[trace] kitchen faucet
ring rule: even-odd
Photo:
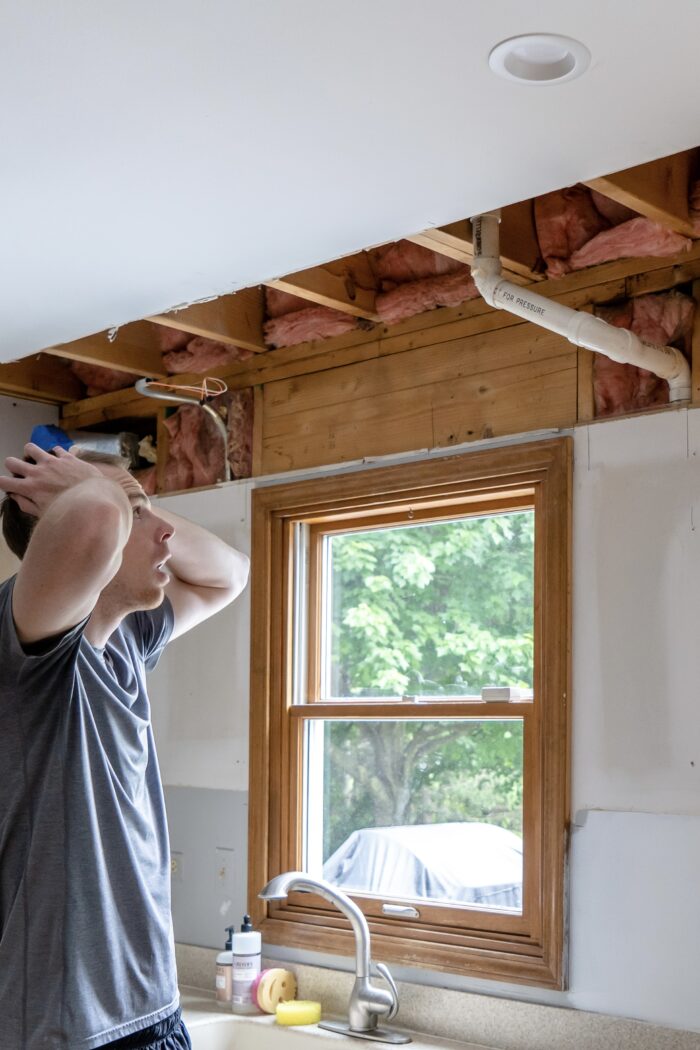
[[[399,1006],[397,987],[388,969],[384,964],[376,964],[376,968],[389,986],[390,991],[373,986],[371,982],[370,932],[363,912],[348,896],[325,881],[315,879],[303,872],[287,872],[272,879],[258,895],[265,900],[283,900],[292,891],[311,892],[319,895],[337,907],[349,920],[355,936],[356,962],[356,974],[348,1008],[348,1022],[320,1022],[319,1027],[353,1037],[393,1044],[410,1043],[410,1037],[394,1030],[377,1027],[379,1016],[392,1020],[397,1014]]]

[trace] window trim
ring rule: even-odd
[[[298,783],[302,766],[303,723],[313,705],[317,718],[329,704],[315,704],[292,712],[293,688],[291,663],[294,523],[344,523],[362,511],[378,524],[383,516],[418,506],[435,508],[436,517],[457,503],[490,506],[495,495],[531,496],[535,510],[535,685],[537,702],[486,704],[483,717],[516,716],[528,709],[524,724],[525,777],[535,777],[533,812],[523,816],[540,843],[534,868],[538,877],[524,898],[523,913],[504,925],[502,912],[478,911],[472,924],[446,925],[450,906],[439,906],[441,923],[382,917],[372,912],[372,898],[353,897],[368,915],[375,957],[433,969],[560,989],[565,986],[564,917],[569,794],[568,756],[570,675],[570,568],[571,438],[560,438],[255,489],[253,496],[249,878],[249,908],[267,943],[349,955],[355,948],[344,918],[321,899],[307,894],[292,894],[287,902],[262,903],[256,892],[274,875],[300,865],[302,790],[291,790]],[[384,704],[376,702],[376,718],[388,705],[403,717],[431,716],[447,704]],[[357,713],[356,705],[338,701],[341,711]],[[472,909],[459,907],[460,918]],[[448,701],[451,710],[464,705]],[[410,715],[409,706],[421,709]]]

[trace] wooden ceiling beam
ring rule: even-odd
[[[256,286],[203,303],[196,304],[148,318],[150,322],[229,345],[244,348],[257,353],[267,351],[263,336],[264,306],[264,296],[262,287]]]
[[[586,186],[658,223],[686,236],[697,236],[689,219],[688,205],[689,183],[697,151],[689,150],[680,153],[602,177],[586,181]]]
[[[155,331],[151,325],[145,322],[137,322],[121,326],[111,340],[107,332],[102,332],[64,344],[46,348],[45,353],[54,356],[135,374],[151,378],[164,378],[166,374]]]
[[[369,263],[363,252],[355,255],[266,282],[267,286],[305,299],[314,304],[332,308],[354,316],[378,322],[380,318],[376,311],[376,295],[372,288],[374,280]]]
[[[213,370],[233,389],[260,385],[293,376],[359,362],[370,358],[412,349],[527,322],[504,311],[494,311],[479,298],[457,307],[416,315],[397,325],[368,332],[359,330],[328,340],[325,346],[317,341],[271,351],[266,355]],[[537,287],[540,293],[575,309],[674,287],[678,284],[700,279],[700,240],[691,250],[670,258],[626,259],[604,264],[571,274]],[[62,408],[63,426],[71,429],[98,424],[105,419],[119,419],[130,415],[153,414],[153,402],[131,390],[118,391],[76,401]],[[177,381],[185,383],[202,380],[196,375],[180,375]]]
[[[70,403],[83,396],[83,385],[73,373],[59,361],[52,357],[44,354],[37,354],[14,362],[0,364],[0,394],[53,404]]]
[[[534,224],[531,201],[524,201],[502,209],[500,229],[501,257],[504,271],[535,281],[543,280],[541,257]],[[441,254],[470,265],[473,260],[473,245],[471,221],[465,219],[448,225],[427,230],[406,239]]]

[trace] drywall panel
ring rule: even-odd
[[[168,787],[165,791],[171,852],[173,926],[176,941],[203,946],[225,946],[225,926],[234,925],[238,928],[246,909],[247,831],[248,814],[247,792],[183,787]]]
[[[574,714],[573,807],[700,814],[700,720],[697,716],[697,684],[700,674],[700,460],[689,447],[690,421],[696,430],[699,412],[678,411],[595,425],[575,431],[573,620]]]
[[[6,473],[4,462],[9,455],[21,456],[24,444],[29,440],[33,426],[40,424],[55,424],[59,416],[55,407],[34,402],[5,397],[0,397],[0,473]],[[0,534],[0,580],[4,580],[17,570],[18,561],[9,550]]]
[[[700,1007],[696,990],[700,966],[700,896],[696,891],[700,864],[700,817],[635,813],[588,812],[583,827],[574,829],[572,846],[571,925],[571,1004],[582,1009],[615,1014],[700,1031]]]
[[[247,588],[242,595],[227,609],[174,642],[148,681],[162,778],[165,784],[218,789],[248,791],[248,729],[250,618],[249,592]],[[202,525],[248,555],[250,547],[250,486],[244,482],[235,482],[221,487],[184,495],[161,498],[164,507]]]

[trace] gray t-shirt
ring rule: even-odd
[[[167,598],[158,610],[127,615],[102,651],[93,647],[83,635],[86,621],[60,636],[24,652],[17,638],[10,607],[14,578],[0,585],[0,1047],[4,1050],[90,1050],[158,1021],[176,1009],[178,1002],[171,917],[169,846],[163,796],[152,732],[144,672],[154,666],[173,629],[172,608]]]

